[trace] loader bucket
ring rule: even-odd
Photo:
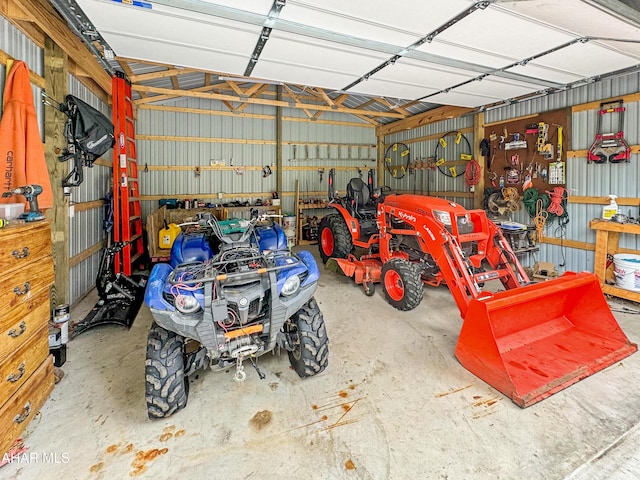
[[[599,371],[636,352],[638,346],[630,341],[622,331],[607,304],[596,276],[586,272],[576,274],[570,272],[556,279],[472,299],[466,313],[455,353],[462,365],[478,377],[510,398],[523,409]]]

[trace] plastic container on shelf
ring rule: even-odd
[[[624,289],[636,292],[640,292],[640,255],[634,254],[627,254],[623,253],[614,255],[614,272],[617,286]]]

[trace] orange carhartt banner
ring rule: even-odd
[[[39,209],[45,209],[53,207],[53,195],[45,157],[43,144],[38,125],[27,63],[21,61],[15,61],[9,73],[5,84],[2,117],[0,117],[0,193],[12,190],[18,187],[36,184],[41,186],[43,190],[37,199]],[[25,203],[25,211],[29,210],[28,203],[22,195],[15,195],[0,199],[0,203]]]

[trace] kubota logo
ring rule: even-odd
[[[404,212],[400,212],[399,211],[398,216],[404,220],[414,223],[416,222],[416,217],[412,215],[408,214]]]

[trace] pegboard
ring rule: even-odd
[[[515,187],[521,195],[524,186],[536,188],[540,192],[559,186],[566,186],[566,152],[571,149],[570,126],[570,109],[562,109],[484,126],[484,138],[489,144],[488,154],[484,156],[485,166],[485,185],[497,188],[504,187]]]

